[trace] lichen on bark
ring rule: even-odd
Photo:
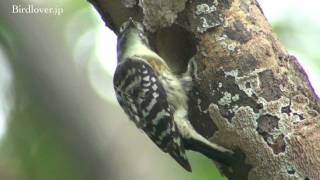
[[[139,4],[141,7],[144,15],[144,19],[143,21],[145,26],[148,30],[153,32],[161,28],[167,27],[172,25],[176,20],[178,16],[178,13],[184,10],[186,1],[188,0],[174,0],[176,1],[168,0],[161,0],[153,1],[143,0],[139,0]]]
[[[264,15],[261,8],[256,0],[181,0],[177,1],[155,0],[144,1],[140,0],[139,8],[119,17],[127,17],[132,16],[143,21],[149,33],[149,37],[153,48],[170,63],[175,61],[177,66],[183,66],[178,72],[186,66],[191,55],[195,61],[198,68],[193,80],[194,84],[193,90],[190,94],[190,118],[191,122],[198,132],[213,141],[235,151],[238,158],[232,167],[226,168],[221,167],[222,172],[230,179],[316,179],[320,177],[320,148],[319,117],[320,107],[319,100],[315,94],[304,71],[299,64],[297,59],[289,54],[278,39]],[[119,18],[114,13],[111,18],[118,27],[126,18]],[[90,0],[104,5],[111,0]],[[183,41],[184,37],[188,37],[188,41]],[[124,12],[129,9],[123,6]]]

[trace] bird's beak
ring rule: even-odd
[[[129,28],[133,28],[136,27],[136,24],[132,17],[130,17],[128,21],[123,24],[120,28],[120,33],[124,32],[125,31]]]
[[[136,27],[136,24],[132,17],[130,17],[128,21],[128,27]]]

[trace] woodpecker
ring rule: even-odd
[[[226,158],[231,156],[233,152],[216,144],[212,143],[195,131],[188,119],[188,100],[187,91],[192,83],[191,73],[194,69],[194,63],[189,63],[187,72],[181,77],[174,75],[164,60],[150,48],[148,40],[142,24],[131,18],[121,26],[118,38],[117,50],[118,52],[118,64],[113,78],[115,94],[120,105],[129,118],[134,122],[138,129],[142,129],[147,136],[163,151],[170,154],[184,169],[191,172],[191,168],[185,150],[192,150],[203,154],[215,161],[225,163]]]

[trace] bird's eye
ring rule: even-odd
[[[120,29],[120,33],[127,29],[129,25],[129,24],[128,20],[127,22],[125,22],[121,25]]]
[[[125,24],[123,24],[120,28],[120,32],[123,32],[125,28]]]

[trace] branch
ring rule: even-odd
[[[108,27],[117,34],[122,23],[128,20],[129,17],[133,17],[138,20],[140,20],[142,16],[142,14],[139,9],[139,8],[135,7],[129,8],[125,8],[123,3],[122,5],[122,0],[88,0],[96,9],[101,16],[102,20],[104,21],[107,27]]]
[[[262,179],[268,177],[275,179],[315,179],[320,177],[320,134],[318,128],[320,106],[319,101],[313,90],[305,73],[294,56],[290,56],[274,34],[259,5],[255,0],[244,1],[240,0],[196,0],[192,1],[180,0],[174,2],[165,0],[140,1],[139,6],[135,6],[134,10],[119,5],[116,10],[109,7],[96,4],[97,9],[105,17],[104,13],[109,11],[111,19],[118,27],[126,18],[119,20],[114,12],[118,11],[127,12],[134,11],[137,16],[145,15],[143,21],[150,34],[153,48],[178,72],[183,72],[189,59],[193,56],[198,65],[198,70],[194,77],[195,86],[191,94],[190,108],[191,106],[190,118],[194,127],[204,136],[213,141],[237,152],[238,158],[232,167],[224,168],[220,170],[230,179]],[[104,0],[103,4],[108,4],[109,0]]]

